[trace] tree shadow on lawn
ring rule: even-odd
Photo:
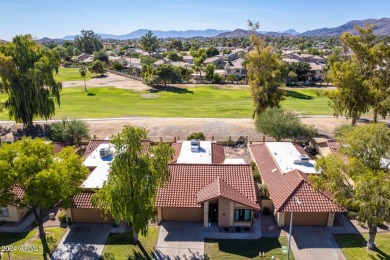
[[[313,98],[312,96],[306,95],[302,93],[296,91],[288,90],[287,90],[285,94],[286,97],[290,97],[298,99],[308,100],[312,100]]]
[[[8,233],[4,232],[5,233],[0,233],[0,246],[5,246],[10,245],[21,240],[25,239],[29,232],[12,233]]]
[[[154,86],[148,91],[151,93],[156,93],[164,91],[166,92],[170,92],[178,94],[194,94],[194,92],[186,88],[182,88],[171,86],[166,86],[157,85],[159,86]]]
[[[338,245],[339,245],[340,249],[345,248],[360,248],[377,255],[375,256],[379,259],[390,259],[390,255],[389,255],[381,250],[380,248],[376,248],[375,250],[370,250],[366,249],[367,242],[365,238],[360,234],[342,234],[340,235],[336,235],[335,238]],[[369,257],[375,259],[377,259],[370,255]]]
[[[105,245],[127,245],[136,247],[142,252],[139,252],[134,249],[132,249],[132,255],[128,255],[128,260],[133,259],[137,260],[140,259],[145,259],[150,260],[154,259],[154,253],[153,251],[147,252],[143,246],[140,242],[135,243],[133,240],[133,233],[131,232],[125,232],[127,233],[117,234],[110,234],[110,235]],[[113,253],[104,253],[100,258],[100,260],[107,260],[116,259]]]
[[[277,237],[273,238],[262,238],[255,240],[207,240],[206,243],[218,243],[219,251],[231,254],[237,255],[248,258],[253,258],[258,257],[260,252],[264,252],[267,256],[267,252],[271,251],[275,249],[281,249],[282,247]]]

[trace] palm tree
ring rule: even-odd
[[[87,67],[84,63],[80,66],[79,70],[81,77],[85,78],[84,79],[85,90],[88,94],[88,91],[86,87],[86,76],[88,69],[87,71]]]

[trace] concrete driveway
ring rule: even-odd
[[[64,236],[53,254],[52,259],[62,259],[66,260],[77,259],[86,259],[90,260],[95,259],[99,259],[112,227],[112,224],[87,224],[78,223],[76,224],[72,224],[70,228]]]
[[[340,249],[333,236],[326,227],[293,227],[292,232],[291,250],[293,251],[295,258],[299,260],[301,259],[305,260],[306,259],[327,260],[332,259],[337,260],[335,259],[346,260]]]
[[[156,259],[203,259],[204,251],[204,229],[202,223],[198,222],[164,222],[160,228],[159,238],[158,239],[156,251]]]

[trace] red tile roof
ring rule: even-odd
[[[201,207],[197,200],[197,193],[202,189],[219,178],[225,183],[240,193],[248,200],[252,203],[256,203],[256,194],[252,171],[250,165],[234,165],[212,164],[169,164],[170,180],[159,189],[156,201],[156,206],[161,207]],[[242,197],[234,199],[241,201]]]
[[[303,173],[297,170],[293,170],[284,174],[282,174],[269,150],[265,144],[258,144],[256,145],[251,145],[250,150],[253,158],[260,172],[263,181],[266,185],[276,210],[282,212],[287,212],[291,211],[291,203],[293,196],[297,196],[302,203],[299,207],[299,212],[340,212],[344,210],[335,205],[330,195],[320,191],[315,191],[306,174]]]
[[[259,210],[260,208],[258,204],[250,200],[241,193],[229,185],[224,182],[221,178],[217,177],[217,179],[204,187],[197,194],[197,203],[201,203],[212,200],[222,197],[227,199],[250,207]]]
[[[336,151],[338,151],[340,147],[340,143],[336,142],[338,141],[332,140],[327,140],[326,142],[329,148],[333,155],[334,154],[338,152]]]
[[[88,157],[88,155],[90,155],[98,146],[102,144],[106,144],[109,143],[109,140],[91,140],[88,144],[88,145],[84,154],[84,158]]]
[[[215,164],[220,164],[224,163],[225,159],[225,155],[224,148],[222,144],[212,143],[212,163]]]
[[[12,189],[12,193],[19,199],[23,199],[25,191],[21,188],[17,186],[14,186]]]
[[[91,199],[93,194],[94,194],[94,191],[88,190],[84,190],[84,191],[73,196],[72,201],[72,208],[91,209],[96,207],[92,205]]]
[[[171,145],[174,150],[174,154],[173,156],[172,163],[176,163],[178,158],[179,157],[182,145],[182,143],[172,143],[172,145]]]
[[[69,146],[68,144],[59,142],[52,142],[52,144],[54,147],[54,152],[52,153],[56,154],[59,153],[62,149]]]

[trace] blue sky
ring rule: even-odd
[[[79,33],[83,29],[91,29],[98,33],[125,34],[138,29],[169,30],[208,29],[222,29],[231,30],[239,28],[246,28],[247,18],[260,22],[261,26],[260,30],[269,31],[281,31],[292,28],[300,32],[323,27],[334,27],[355,19],[360,19],[390,17],[390,0],[384,0],[300,0],[235,0],[151,0],[147,1],[117,0],[0,0],[0,39],[10,40],[15,35],[29,33],[38,38],[46,37],[58,38]]]

